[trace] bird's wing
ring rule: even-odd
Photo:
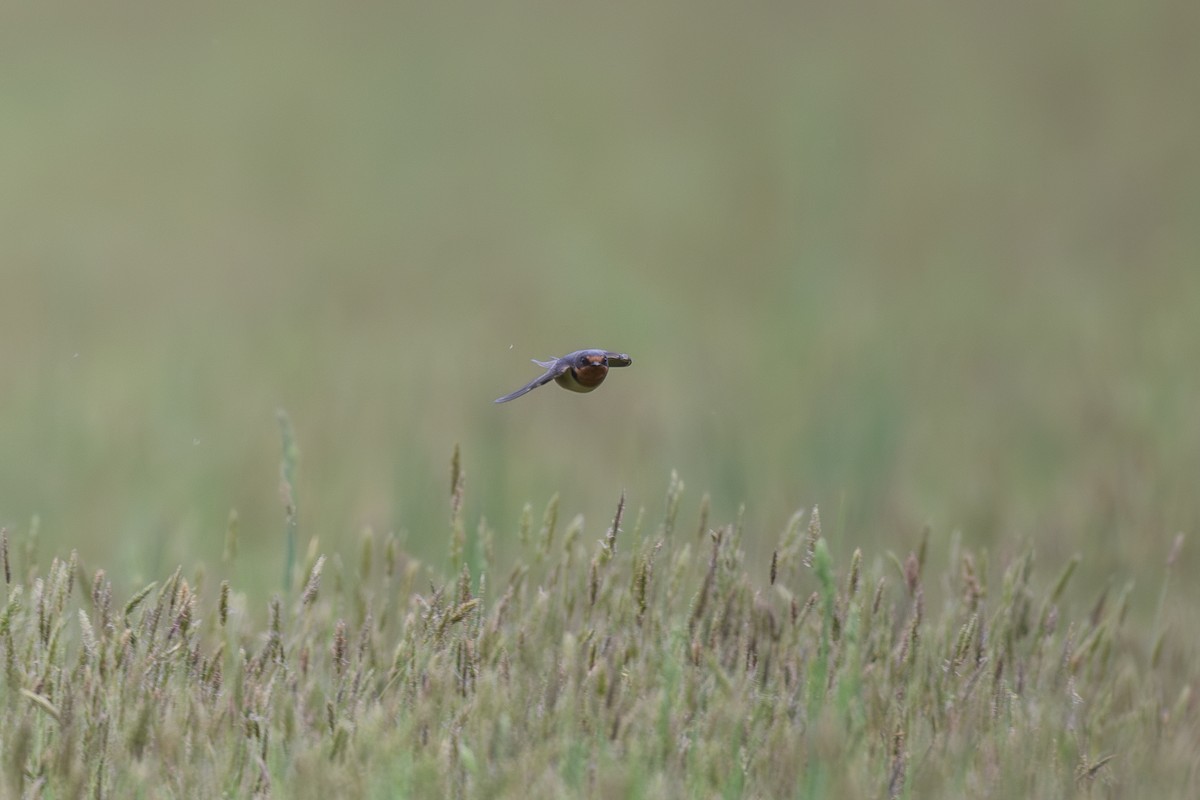
[[[604,354],[608,362],[608,366],[613,367],[624,367],[632,364],[632,359],[626,354],[609,351],[605,351]]]
[[[546,372],[523,387],[494,401],[496,403],[504,403],[517,398],[555,379],[569,368],[569,364],[561,361],[553,362],[534,362],[549,367]]]

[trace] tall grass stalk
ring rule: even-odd
[[[299,460],[299,450],[290,418],[285,410],[279,408],[276,413],[281,435],[282,453],[280,472],[280,494],[285,514],[283,576],[282,585],[285,592],[290,591],[295,564],[298,521],[298,504],[296,486],[296,476]],[[236,542],[236,515],[231,520],[231,535]]]

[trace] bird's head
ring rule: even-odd
[[[598,367],[608,368],[608,360],[605,354],[601,353],[585,351],[578,354],[575,365],[576,368]]]

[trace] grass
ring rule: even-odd
[[[0,454],[0,525],[9,531],[0,795],[245,795],[269,785],[274,796],[413,795],[1190,796],[1195,777],[1200,531],[1200,370],[1199,182],[1194,91],[1200,6],[1172,3],[992,7],[950,2],[876,9],[820,4],[713,5],[624,3],[543,8],[304,4],[134,4],[123,17],[74,0],[19,9],[1,52],[6,145],[0,160]],[[549,388],[502,407],[490,400],[528,379],[529,361],[593,344],[629,351],[636,365],[584,397]],[[448,488],[441,465],[457,441],[466,445]],[[673,466],[708,495],[686,495]],[[607,531],[624,486],[623,522]]]
[[[8,598],[0,623],[4,664],[2,728],[5,797],[949,797],[1184,796],[1195,780],[1200,731],[1193,694],[1197,674],[1183,641],[1161,621],[1142,631],[1127,620],[1132,585],[1084,599],[1073,595],[1074,558],[1039,580],[1032,549],[1001,565],[953,540],[935,573],[928,535],[906,554],[853,552],[847,564],[835,564],[816,508],[797,512],[778,538],[769,563],[747,562],[741,524],[708,526],[705,498],[698,527],[679,520],[683,484],[673,475],[659,523],[629,522],[623,494],[607,532],[589,531],[578,517],[560,531],[555,497],[536,530],[528,510],[517,534],[522,544],[512,569],[500,571],[486,523],[473,538],[463,533],[463,474],[456,454],[451,497],[451,569],[442,572],[409,556],[395,536],[364,532],[357,564],[323,555],[313,539],[288,591],[253,609],[242,590],[200,568],[176,571],[133,592],[117,592],[104,570],[84,570],[76,554],[39,564],[35,542],[2,539]],[[236,559],[236,528],[231,520],[230,559]]]

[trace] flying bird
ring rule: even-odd
[[[588,349],[573,352],[558,358],[547,361],[531,360],[536,364],[546,369],[545,373],[519,389],[494,401],[500,403],[511,401],[553,380],[566,389],[577,392],[591,392],[604,381],[610,367],[627,367],[633,362],[628,355],[599,349]]]

